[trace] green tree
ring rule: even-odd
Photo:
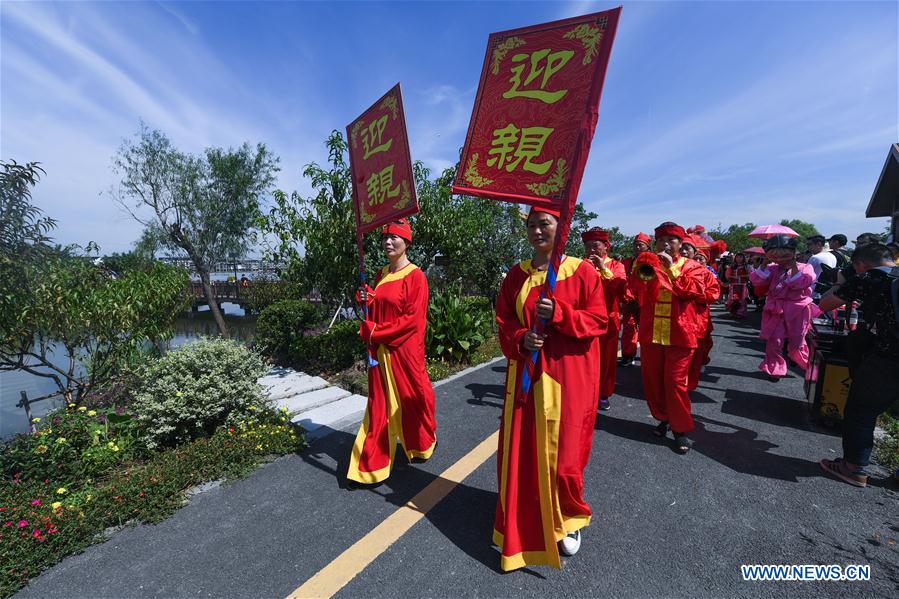
[[[233,254],[244,255],[260,210],[260,200],[272,187],[278,167],[278,158],[272,155],[262,143],[253,148],[247,142],[236,149],[207,148],[203,156],[194,156],[178,151],[161,131],[148,129],[143,123],[135,137],[124,141],[115,159],[116,172],[123,178],[116,196],[137,221],[165,235],[161,237],[165,247],[182,252],[188,256],[200,278],[212,314],[223,337],[229,336],[226,324],[217,305],[211,285],[210,274],[214,264]],[[150,217],[143,216],[148,208]]]
[[[565,253],[577,257],[584,257],[584,246],[581,237],[582,233],[586,232],[591,227],[590,221],[597,218],[597,214],[586,210],[582,203],[577,203],[572,218],[570,233],[566,243]]]
[[[780,225],[786,226],[792,229],[799,234],[800,245],[804,246],[804,240],[811,236],[820,234],[814,224],[797,219],[789,220],[785,219],[780,221]]]
[[[729,252],[739,252],[744,250],[749,247],[757,246],[761,244],[761,240],[748,237],[748,234],[757,226],[752,223],[746,223],[741,225],[735,224],[730,225],[726,229],[720,224],[714,229],[707,231],[710,236],[716,240],[725,240]]]
[[[278,189],[274,193],[274,207],[256,220],[269,259],[286,265],[279,273],[281,277],[296,284],[304,294],[317,289],[325,303],[332,305],[350,302],[359,284],[358,255],[356,242],[350,171],[344,157],[347,146],[342,134],[335,129],[325,142],[329,155],[325,168],[313,162],[304,167],[303,176],[310,180],[314,195],[306,199],[296,192],[289,194]],[[366,235],[364,242],[365,256],[374,256],[378,246],[377,235]],[[369,258],[366,263],[369,278],[374,274],[374,261]]]

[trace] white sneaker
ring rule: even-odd
[[[558,542],[558,546],[560,554],[569,557],[575,555],[578,551],[581,545],[581,535],[580,530],[569,534]]]

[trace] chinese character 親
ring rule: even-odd
[[[362,132],[362,138],[364,150],[364,154],[363,159],[367,159],[372,155],[379,152],[388,151],[392,144],[392,138],[382,143],[383,133],[389,116],[385,115],[368,125]]]
[[[488,152],[487,166],[494,166],[498,169],[505,167],[507,172],[512,172],[523,160],[522,169],[536,174],[545,174],[551,167],[553,160],[536,163],[531,160],[538,158],[549,136],[555,129],[540,126],[519,128],[510,123],[506,127],[494,130],[491,148]]]
[[[393,176],[394,166],[390,165],[376,173],[371,174],[366,181],[366,185],[368,196],[368,202],[369,206],[376,206],[382,204],[386,198],[393,198],[399,196],[400,185],[393,186]]]
[[[552,76],[566,65],[575,53],[571,50],[562,50],[554,52],[550,49],[543,49],[530,54],[522,53],[512,56],[512,62],[517,64],[511,68],[513,75],[509,81],[513,86],[503,94],[503,98],[525,97],[539,100],[549,104],[555,103],[564,97],[568,93],[566,89],[551,91],[546,90],[547,83]],[[538,77],[540,78],[536,88],[522,90],[535,82]],[[530,70],[522,82],[522,76],[526,67]]]

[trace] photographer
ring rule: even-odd
[[[856,275],[836,286],[821,298],[819,307],[827,312],[854,301],[861,302],[860,310],[866,325],[850,334],[850,373],[852,380],[845,409],[843,427],[843,458],[834,460],[821,460],[820,465],[826,472],[854,486],[866,487],[868,476],[866,470],[873,446],[873,434],[877,418],[899,398],[899,325],[897,321],[897,293],[899,289],[899,273],[889,249],[881,243],[870,243],[857,248],[851,256],[851,263]]]

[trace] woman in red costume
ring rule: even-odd
[[[619,363],[622,366],[632,366],[636,356],[638,347],[638,330],[639,306],[633,293],[634,282],[632,280],[632,269],[634,260],[642,253],[649,251],[652,241],[650,237],[641,231],[633,240],[633,257],[625,258],[623,262],[628,282],[626,295],[622,302],[621,309],[622,324],[621,341],[621,359]]]
[[[608,411],[611,407],[609,398],[614,393],[616,380],[618,348],[621,319],[619,311],[627,293],[627,278],[624,265],[608,255],[611,246],[608,232],[598,227],[593,227],[581,235],[587,257],[600,275],[608,319],[608,329],[600,339],[600,366],[599,409]]]
[[[742,253],[735,253],[732,264],[728,266],[725,272],[725,276],[729,286],[729,294],[727,303],[725,307],[734,315],[740,318],[746,317],[747,309],[749,274],[750,270],[746,259],[746,255]]]
[[[710,353],[713,346],[713,326],[709,304],[696,300],[696,313],[702,323],[697,340],[697,348],[692,357],[689,371],[688,390],[694,391],[698,386],[703,367],[710,362]],[[707,255],[700,252],[709,252],[704,248],[700,249],[704,240],[696,235],[688,234],[681,244],[681,255],[704,266],[703,260],[707,261]],[[713,295],[716,300],[720,295],[720,287],[717,276],[707,268],[702,274],[705,280],[706,294],[709,299]]]
[[[369,353],[378,363],[368,369],[368,402],[364,418],[353,447],[347,476],[351,481],[367,484],[379,483],[390,475],[398,438],[409,461],[425,461],[431,456],[436,446],[435,396],[425,368],[425,336],[428,299],[427,279],[420,269],[409,261],[405,253],[412,241],[411,229],[405,218],[385,226],[382,232],[382,246],[390,262],[377,275],[374,288],[360,288],[357,299],[368,306],[368,317],[360,325],[360,335],[369,347]]]
[[[580,529],[589,524],[592,513],[583,495],[583,472],[589,458],[594,428],[600,369],[599,338],[607,328],[607,317],[600,277],[590,262],[563,255],[559,268],[553,299],[540,299],[554,242],[559,213],[535,207],[528,216],[528,240],[534,249],[534,257],[513,267],[502,283],[496,308],[502,352],[508,359],[504,405],[497,458],[498,494],[493,542],[501,549],[501,568],[507,571],[531,565],[561,566],[559,554],[572,555],[580,548]],[[527,395],[520,393],[521,376],[532,351],[540,351]],[[538,318],[547,322],[542,334],[534,331]]]

